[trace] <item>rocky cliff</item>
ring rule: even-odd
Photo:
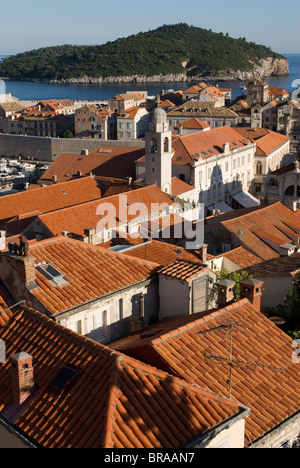
[[[230,69],[222,71],[217,76],[199,75],[190,75],[188,69],[186,73],[170,74],[163,74],[151,76],[142,75],[120,76],[114,76],[94,78],[86,76],[81,78],[74,78],[59,80],[52,80],[46,81],[51,83],[74,84],[113,84],[148,83],[165,83],[172,82],[176,83],[187,82],[193,82],[201,80],[216,81],[246,81],[257,78],[266,78],[272,76],[289,76],[289,62],[285,59],[273,58],[261,59],[259,65],[253,65],[253,70],[249,71],[235,71]]]

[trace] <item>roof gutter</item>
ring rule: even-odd
[[[197,436],[182,447],[183,448],[196,448],[204,443],[207,444],[215,438],[219,434],[223,431],[228,430],[235,424],[242,419],[246,419],[251,414],[251,409],[239,403],[238,405],[240,409],[239,413],[229,418],[213,428],[210,429],[201,436]]]
[[[40,446],[33,441],[32,441],[28,438],[17,428],[7,420],[7,419],[0,415],[0,426],[1,426],[8,432],[14,436],[22,443],[28,448],[40,448]]]

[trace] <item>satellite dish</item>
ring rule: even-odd
[[[243,237],[244,235],[244,231],[240,230],[237,232],[237,233],[239,237]]]

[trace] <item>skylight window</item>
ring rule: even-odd
[[[207,153],[203,151],[202,154],[205,156],[209,155]]]
[[[46,264],[36,267],[36,269],[54,286],[61,286],[69,283],[68,282],[65,278],[63,274],[53,266],[50,264]]]
[[[50,384],[51,388],[53,392],[59,395],[63,392],[69,390],[71,386],[75,384],[75,379],[81,375],[82,374],[82,370],[72,365],[66,365],[56,376],[52,381]]]

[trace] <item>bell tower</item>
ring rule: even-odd
[[[146,185],[156,185],[163,191],[171,195],[172,187],[172,134],[168,126],[167,115],[163,109],[157,108],[150,114],[149,125],[149,130],[146,134],[145,138],[146,148]]]

